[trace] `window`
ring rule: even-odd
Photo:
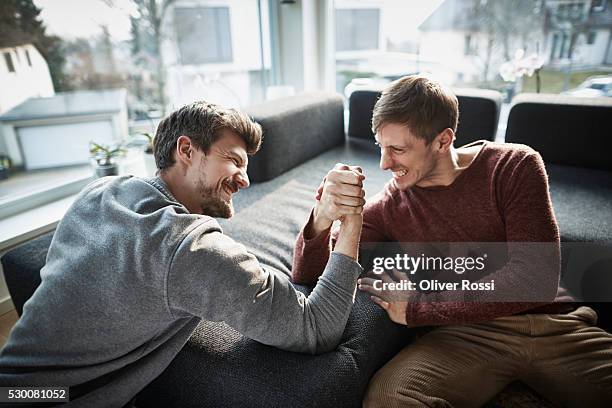
[[[587,35],[587,44],[590,45],[594,44],[596,39],[596,34],[598,34],[594,31],[590,31]]]
[[[336,51],[375,50],[379,48],[379,35],[380,13],[380,9],[336,9],[336,40]]]
[[[607,0],[593,0],[591,4],[593,12],[601,12],[605,10],[606,6]]]
[[[232,62],[232,50],[229,11],[229,7],[200,7],[196,8],[175,8],[175,24],[181,61],[183,65],[196,65],[200,64]]]
[[[5,52],[4,55],[4,59],[5,59],[8,70],[8,72],[15,72],[15,67],[10,52]]]
[[[161,1],[116,1],[82,0],[83,7],[75,8],[67,1],[44,1],[9,2],[6,17],[10,23],[2,27],[0,59],[0,76],[16,77],[6,84],[9,91],[0,88],[0,109],[3,114],[19,106],[16,114],[25,112],[37,118],[36,126],[25,126],[26,117],[10,132],[0,132],[0,153],[9,155],[12,163],[7,179],[0,180],[0,220],[31,208],[76,193],[93,174],[88,151],[67,155],[82,144],[66,138],[68,125],[82,125],[81,119],[47,117],[56,111],[85,107],[80,98],[87,96],[87,113],[112,101],[120,109],[112,121],[112,133],[107,129],[104,134],[113,134],[113,140],[127,144],[125,155],[117,159],[122,174],[142,174],[146,167],[140,142],[142,132],[153,133],[161,117],[183,104],[202,99],[226,106],[243,107],[265,100],[267,85],[283,85],[280,78],[271,79],[271,19],[276,24],[279,16],[273,14],[270,0],[210,1],[164,1],[168,7],[158,7]],[[48,29],[36,49],[26,41],[16,43],[12,39],[22,38],[21,26],[33,26],[42,22]],[[126,90],[126,96],[117,97],[97,94],[121,88]],[[65,99],[47,109],[40,101],[53,99],[54,95]],[[98,139],[92,132],[81,132],[85,141]],[[70,163],[66,158],[83,158],[83,163]],[[8,12],[27,7],[28,13]],[[54,144],[43,146],[40,141],[54,140]],[[96,24],[70,24],[77,20]],[[32,105],[22,106],[29,100],[34,100]],[[284,11],[292,11],[291,7],[282,6]],[[7,146],[15,147],[7,152]]]

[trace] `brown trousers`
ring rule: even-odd
[[[520,380],[551,401],[570,407],[612,407],[612,335],[595,326],[598,316],[591,308],[581,307],[567,314],[527,314],[498,318],[485,323],[439,327],[424,335],[406,347],[376,373],[370,383],[363,402],[364,407],[477,407],[485,404],[511,382]]]

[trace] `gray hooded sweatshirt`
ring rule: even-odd
[[[0,354],[0,386],[69,386],[72,394],[70,406],[97,407],[122,407],[165,369],[185,344],[201,319],[223,321],[245,335],[264,344],[295,352],[318,353],[333,350],[338,344],[353,303],[356,283],[361,267],[350,258],[333,252],[325,271],[309,298],[295,290],[284,274],[264,269],[247,249],[223,233],[218,223],[211,217],[192,214],[171,195],[162,180],[126,176],[101,178],[84,189],[59,224],[52,241],[41,276],[42,282],[24,308],[23,314],[13,329],[7,344]]]

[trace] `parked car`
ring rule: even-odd
[[[563,93],[569,95],[585,97],[598,97],[602,96],[607,97],[612,97],[612,75],[610,76],[597,76],[588,78],[577,87],[569,90]]]

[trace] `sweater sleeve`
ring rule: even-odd
[[[539,154],[533,152],[528,154],[503,177],[509,181],[501,186],[499,207],[506,227],[506,240],[508,244],[508,258],[506,264],[476,282],[495,281],[495,291],[468,292],[459,290],[425,294],[413,291],[407,304],[406,317],[409,326],[436,325],[463,323],[471,323],[519,313],[548,304],[554,300],[559,288],[560,262],[559,230],[555,219],[549,194],[547,174],[542,160]]]
[[[308,297],[297,291],[286,276],[271,269],[264,269],[253,255],[248,252],[245,247],[218,231],[207,232],[198,227],[179,246],[173,258],[168,274],[166,291],[169,310],[175,317],[188,316],[198,316],[211,321],[223,321],[246,336],[262,343],[286,350],[314,354],[333,350],[338,344],[346,324],[354,299],[356,280],[362,269],[358,263],[346,256],[333,252],[317,285]]]
[[[309,219],[298,235],[295,245],[294,251],[292,271],[292,281],[298,284],[313,285],[321,274],[329,257],[330,252],[334,247],[338,234],[338,230],[329,229],[309,239],[305,239],[305,231],[309,231],[312,227],[313,219],[313,213],[312,210]],[[382,220],[384,202],[375,197],[364,206],[363,217],[363,224],[360,239],[360,243],[371,242],[382,242],[387,240],[387,235],[384,229],[385,224]]]

